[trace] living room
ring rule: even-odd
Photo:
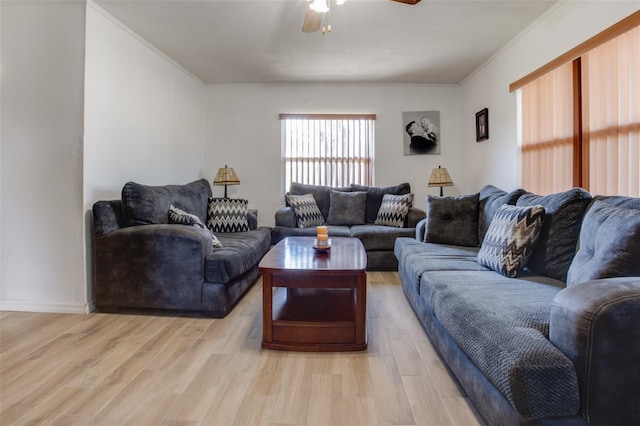
[[[406,181],[414,188],[417,207],[428,193],[437,194],[425,184],[432,167],[447,166],[455,185],[446,192],[451,195],[472,193],[488,182],[511,190],[519,186],[517,131],[517,96],[509,92],[508,85],[639,9],[636,2],[561,2],[458,85],[331,84],[204,85],[91,2],[66,2],[3,2],[2,17],[3,66],[2,225],[2,309],[87,313],[91,308],[90,277],[90,208],[96,200],[118,198],[123,184],[129,180],[153,184],[184,183],[203,176],[212,180],[218,168],[226,164],[236,168],[242,184],[230,188],[231,196],[249,199],[250,208],[259,209],[259,223],[272,226],[273,214],[282,203],[279,112],[347,113],[377,113],[375,185],[391,185]],[[401,145],[401,113],[414,110],[440,110],[447,146],[438,156],[403,156]],[[491,136],[487,143],[475,143],[474,114],[487,106],[491,112]],[[43,215],[41,206],[56,206],[56,215]],[[54,32],[60,25],[65,29],[59,35]]]
[[[495,184],[509,191],[519,187],[518,112],[516,94],[509,92],[508,85],[638,10],[638,1],[559,1],[476,70],[456,84],[205,84],[145,41],[95,3],[82,1],[3,1],[0,9],[2,53],[2,130],[0,212],[1,267],[0,308],[4,311],[84,313],[92,311],[91,206],[98,200],[118,199],[124,182],[133,181],[154,185],[185,183],[202,177],[212,180],[218,168],[227,164],[237,171],[242,184],[230,188],[230,196],[248,199],[250,208],[259,210],[259,224],[273,226],[273,213],[283,204],[279,113],[376,113],[375,185],[389,185],[409,181],[415,193],[415,204],[422,209],[427,194],[437,195],[437,188],[428,188],[426,183],[432,167],[446,166],[455,182],[446,195],[475,193],[485,184]],[[404,156],[402,150],[402,111],[437,110],[442,115],[441,130],[447,143],[440,156]],[[474,114],[484,108],[491,110],[491,133],[489,141],[476,143]],[[222,195],[222,188],[214,186],[214,194]]]

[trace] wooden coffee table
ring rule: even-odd
[[[258,267],[263,274],[263,348],[278,350],[313,351],[322,352],[363,350],[367,348],[366,318],[366,253],[360,240],[353,238],[331,237],[331,250],[325,254],[317,253],[313,247],[314,237],[288,237],[281,241],[264,256]]]

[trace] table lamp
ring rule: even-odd
[[[239,179],[234,169],[226,165],[222,168],[219,168],[218,172],[214,179],[213,184],[217,186],[224,185],[225,189],[224,194],[224,198],[228,198],[227,195],[227,185],[239,185],[240,183]]]
[[[438,168],[434,168],[429,179],[428,184],[429,187],[440,187],[440,196],[443,196],[443,186],[454,186],[451,177],[450,177],[446,168],[442,168],[439,165]]]

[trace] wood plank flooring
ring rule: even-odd
[[[0,312],[0,424],[111,425],[479,425],[481,421],[436,354],[404,296],[396,272],[368,272],[368,348],[365,352],[342,353],[304,353],[261,350],[262,320],[262,289],[260,279],[227,318],[216,320],[189,313],[136,311],[114,314],[94,314],[84,315]]]

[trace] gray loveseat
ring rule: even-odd
[[[93,285],[96,307],[102,311],[113,311],[121,307],[187,310],[196,310],[213,317],[225,317],[259,275],[257,264],[270,247],[270,228],[257,227],[257,216],[247,213],[249,231],[245,232],[215,233],[223,247],[214,249],[210,231],[196,227],[168,223],[168,211],[171,204],[199,217],[206,224],[209,198],[213,195],[208,181],[202,179],[183,185],[149,186],[129,182],[123,188],[121,200],[99,201],[93,205],[94,235]]]
[[[418,225],[416,238],[398,238],[395,245],[403,291],[430,339],[479,412],[489,425],[552,424],[640,425],[640,221],[640,199],[624,197],[593,197],[581,188],[543,197],[520,190],[509,193],[487,185],[478,195],[445,200],[427,199],[427,219]],[[522,206],[544,206],[544,221],[530,258],[513,279],[482,264],[485,238],[492,238],[499,227],[490,225],[500,213],[517,210],[503,204]],[[456,242],[447,241],[447,231]]]
[[[400,237],[414,237],[416,225],[426,216],[424,211],[413,207],[409,208],[401,227],[376,225],[375,222],[385,194],[398,195],[410,194],[410,187],[408,183],[387,187],[372,187],[353,184],[349,187],[332,188],[333,187],[292,183],[288,194],[299,195],[312,194],[315,201],[322,215],[321,221],[327,224],[329,236],[342,237],[354,237],[360,239],[366,249],[368,261],[367,270],[397,270],[397,260],[393,253],[395,238]],[[288,204],[275,212],[275,226],[272,230],[272,245],[289,236],[316,236],[316,226],[302,227],[292,207]],[[359,207],[355,208],[351,198],[358,198]]]

